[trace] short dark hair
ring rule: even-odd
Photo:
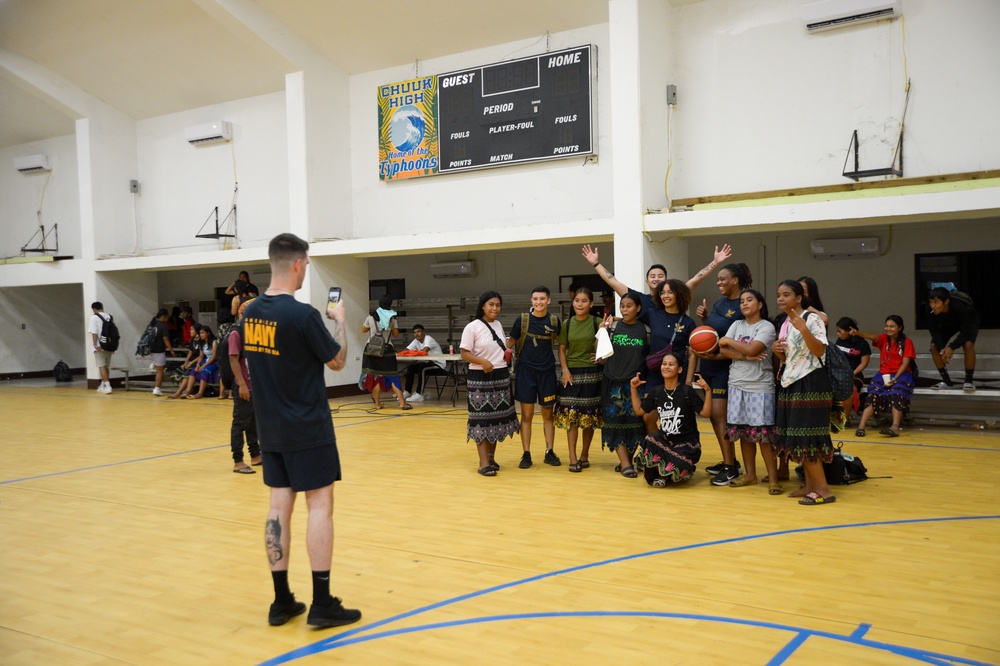
[[[951,299],[951,294],[949,290],[943,287],[935,287],[929,291],[928,300],[936,300],[947,301]]]
[[[290,264],[298,259],[304,258],[309,249],[309,243],[295,235],[290,233],[282,233],[272,239],[269,244],[268,251],[269,260],[273,265]]]
[[[102,302],[98,301],[92,303],[92,309],[101,310],[103,310],[104,307]]]
[[[657,263],[650,266],[647,270],[645,275],[647,279],[651,271],[655,269],[659,269],[663,271],[665,276],[669,275],[665,266]]]
[[[543,293],[547,296],[551,296],[551,293],[548,287],[544,286],[537,286],[531,290],[531,294],[538,293]],[[496,295],[499,296],[499,294]]]
[[[846,331],[850,331],[852,329],[858,329],[858,325],[857,321],[850,317],[844,316],[839,319],[836,323],[836,328]]]
[[[159,317],[169,316],[169,314],[167,310],[163,308],[162,308],[157,311],[157,312],[155,316],[156,319],[161,318]]]
[[[392,305],[392,297],[388,295],[384,295],[379,298],[379,308],[386,310],[391,309]]]
[[[419,330],[425,330],[424,326],[421,324],[417,323],[412,326],[412,330],[414,331]]]
[[[238,275],[238,276],[241,280],[245,274],[246,277],[246,281],[250,281],[249,280],[250,277],[248,272],[246,271],[240,271]]]
[[[185,312],[190,314],[194,314],[192,308],[188,306],[185,306],[181,308],[181,312]]]

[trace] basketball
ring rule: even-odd
[[[707,325],[696,327],[692,332],[689,339],[689,346],[694,350],[698,352],[709,352],[714,351],[717,347],[719,337],[715,329]]]

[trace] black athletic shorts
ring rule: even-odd
[[[277,488],[290,488],[296,492],[300,492],[319,489],[341,480],[341,470],[338,451],[335,443],[312,448],[287,452],[278,452],[262,451],[264,482],[267,486]]]
[[[937,335],[932,336],[931,344],[940,351],[944,350],[948,343],[960,330],[957,326],[953,330],[937,331]],[[975,343],[977,339],[979,330],[978,320],[966,341]]]
[[[730,364],[726,363],[713,364],[709,365],[703,363],[702,367],[697,371],[708,384],[712,390],[712,397],[725,400],[728,396],[728,387]]]
[[[543,406],[551,406],[555,404],[557,393],[557,382],[554,370],[538,371],[527,368],[518,368],[514,383],[514,400],[526,404],[532,404],[537,403]]]

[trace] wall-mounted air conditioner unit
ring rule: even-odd
[[[892,19],[901,16],[901,0],[822,0],[818,2],[805,3],[801,7],[801,16],[808,32],[813,33],[873,21]]]
[[[38,154],[29,156],[15,157],[14,162],[15,168],[22,173],[26,173],[48,171],[52,170],[48,155],[42,154]]]
[[[814,257],[820,259],[864,258],[869,257],[873,258],[879,256],[879,239],[875,237],[867,237],[865,238],[843,238],[814,240],[810,242],[810,250]]]
[[[430,265],[431,274],[436,278],[476,277],[477,269],[475,261],[471,260],[466,261],[456,262],[435,263]]]
[[[193,145],[202,145],[227,141],[232,140],[232,126],[230,122],[224,121],[218,121],[186,128],[185,133],[186,140]]]

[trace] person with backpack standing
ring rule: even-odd
[[[551,302],[550,290],[545,285],[533,288],[531,295],[532,309],[514,321],[506,347],[514,347],[516,354],[516,370],[514,380],[514,399],[521,404],[520,434],[523,452],[518,468],[525,469],[532,467],[530,448],[533,418],[536,400],[541,408],[546,451],[544,463],[557,467],[562,463],[553,450],[555,430],[553,413],[557,392],[554,346],[560,332],[560,322],[556,315],[548,313],[548,307]]]
[[[250,376],[243,348],[241,332],[244,309],[256,299],[250,298],[241,305],[238,311],[238,320],[229,331],[225,340],[227,357],[220,361],[220,368],[228,367],[230,371],[229,383],[232,387],[233,406],[231,432],[231,447],[234,465],[233,472],[240,474],[254,474],[255,470],[251,466],[258,466],[263,463],[258,439],[256,419],[253,406]],[[245,464],[243,451],[244,437],[251,456],[251,465]]]
[[[161,308],[150,323],[150,327],[155,327],[155,331],[150,348],[150,352],[155,370],[155,384],[152,394],[157,397],[163,395],[161,388],[165,372],[167,350],[173,356],[175,352],[170,338],[168,324],[169,314],[166,309]]]
[[[94,353],[95,363],[101,375],[101,382],[97,389],[97,393],[112,394],[112,388],[110,384],[109,373],[110,364],[113,353],[117,350],[120,341],[120,337],[112,316],[103,312],[103,302],[92,302],[92,316],[89,323],[88,330],[91,336]]]

